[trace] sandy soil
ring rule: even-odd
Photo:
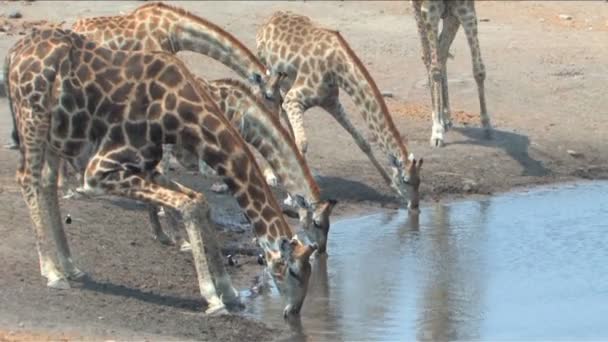
[[[297,2],[175,2],[224,27],[253,49],[256,26],[276,9],[289,9],[310,16],[323,25],[340,30],[369,69],[382,91],[394,94],[386,100],[411,151],[425,158],[422,191],[424,201],[446,200],[458,196],[495,193],[517,187],[582,178],[596,179],[608,176],[608,134],[608,99],[605,95],[608,72],[608,3],[603,1],[583,2],[479,2],[480,40],[487,73],[486,89],[490,114],[496,128],[494,140],[481,140],[476,89],[472,76],[468,48],[461,32],[451,50],[455,58],[449,62],[450,96],[457,127],[447,135],[447,147],[437,150],[429,147],[430,129],[429,98],[414,21],[407,2]],[[62,200],[62,210],[73,217],[73,224],[66,226],[78,266],[90,273],[90,280],[67,291],[48,290],[40,278],[30,220],[13,175],[18,161],[16,151],[0,150],[0,235],[3,241],[0,250],[0,340],[148,339],[153,340],[268,340],[285,335],[285,327],[271,327],[241,315],[205,318],[200,312],[204,305],[198,293],[190,254],[179,253],[175,247],[162,246],[151,239],[143,205],[112,198],[96,200]],[[399,207],[398,201],[353,142],[333,120],[319,109],[308,111],[305,121],[310,134],[309,165],[321,174],[320,184],[325,196],[339,199],[335,217]],[[24,15],[21,19],[0,18],[0,57],[32,24],[70,22],[79,17],[115,14],[132,10],[142,2],[1,2],[0,13],[7,14],[15,8]],[[208,192],[210,181],[176,169],[175,178],[208,194],[217,222],[232,222],[220,232],[228,254],[240,250],[239,266],[229,268],[237,287],[248,289],[262,269],[256,262],[251,237],[232,198]],[[197,54],[180,53],[195,73],[210,79],[235,75],[230,70]],[[0,102],[0,143],[7,143],[12,125],[4,97]],[[572,20],[559,19],[560,14],[572,15]],[[352,102],[346,98],[347,109],[354,112]],[[358,115],[352,115],[358,125],[362,123]]]

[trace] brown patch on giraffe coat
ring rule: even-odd
[[[88,126],[90,119],[89,114],[84,111],[80,111],[72,116],[72,131],[70,135],[71,138],[81,139],[85,139]]]
[[[142,60],[142,55],[138,53],[137,53],[130,56],[125,65],[125,76],[128,78],[132,78],[139,79],[142,75],[143,71]]]
[[[126,101],[130,97],[134,84],[131,82],[127,82],[122,85],[114,90],[114,91],[110,97],[113,102],[117,102],[121,103]]]
[[[164,103],[166,110],[171,111],[173,111],[176,107],[176,96],[172,93],[168,93],[166,97],[165,96],[165,101]]]
[[[161,116],[162,112],[162,106],[157,102],[149,106],[147,115],[148,119],[152,120],[156,120],[157,119]]]
[[[227,155],[221,151],[213,148],[205,147],[203,153],[203,158],[205,162],[219,173],[219,165],[224,165],[227,159]],[[223,171],[225,174],[225,169]]]
[[[106,135],[108,129],[106,124],[102,121],[98,119],[94,118],[90,127],[89,132],[89,140],[94,141]]]
[[[165,84],[166,85],[171,88],[176,87],[182,80],[183,79],[180,72],[179,71],[174,65],[170,65],[168,66],[167,66],[158,79],[158,81]]]
[[[163,117],[162,119],[162,123],[165,130],[170,132],[173,131],[177,130],[180,124],[178,120],[175,115],[170,113],[166,113]]]
[[[179,115],[185,123],[198,123],[198,114],[202,111],[202,107],[192,105],[192,104],[185,102],[180,102],[178,105],[177,111]]]
[[[164,87],[161,86],[154,80],[149,83],[149,91],[148,89],[151,98],[155,100],[158,99],[162,99],[166,91]]]

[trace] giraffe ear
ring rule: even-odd
[[[389,155],[389,163],[394,167],[400,169],[402,167],[402,163],[393,155]]]
[[[298,207],[305,209],[310,209],[310,205],[303,196],[299,195],[296,195],[292,198],[294,198],[296,203]]]
[[[256,84],[261,84],[262,82],[262,77],[261,75],[257,73],[253,73],[251,77],[251,81]]]

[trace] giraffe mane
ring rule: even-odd
[[[403,142],[402,138],[393,121],[385,101],[381,94],[377,85],[369,73],[367,69],[346,41],[342,36],[339,31],[327,29],[323,29],[336,37],[338,41],[352,61],[363,75],[366,81],[371,88],[376,101],[380,104],[380,109],[384,116],[387,123],[388,128],[396,139],[400,149],[402,150],[402,157],[405,158],[405,162],[409,164],[407,148]]]
[[[237,79],[231,78],[224,78],[222,79],[214,80],[213,83],[217,83],[226,84],[232,87],[236,87],[243,92],[249,97],[252,98],[264,114],[268,120],[270,120],[275,127],[277,127],[283,139],[290,147],[294,151],[296,151],[295,155],[298,163],[304,172],[310,187],[312,193],[316,198],[320,198],[320,190],[318,185],[314,180],[308,166],[293,140],[285,130],[280,122],[278,118],[278,113],[271,113],[261,99],[253,93],[250,86]]]
[[[140,6],[133,11],[130,15],[134,15],[140,10],[157,8],[170,11],[180,16],[183,16],[204,26],[206,26],[218,33],[247,54],[250,59],[255,62],[260,69],[265,71],[266,68],[251,51],[251,50],[247,47],[235,37],[217,25],[207,20],[184,9],[176,6],[166,4],[162,2],[152,2]]]

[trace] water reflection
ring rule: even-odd
[[[483,281],[483,260],[467,253],[467,246],[478,246],[484,235],[482,230],[487,220],[487,210],[489,206],[489,201],[483,201],[479,203],[478,221],[472,226],[482,228],[474,230],[460,244],[458,234],[454,230],[461,226],[451,224],[450,220],[452,207],[442,204],[436,204],[430,214],[431,222],[430,230],[427,235],[428,239],[426,273],[420,301],[417,321],[417,340],[470,340],[479,338],[479,323],[482,316],[481,312],[484,286]]]
[[[608,248],[605,219],[608,208],[603,196],[608,192],[608,182],[565,187],[555,190],[543,190],[522,194],[505,195],[482,201],[464,201],[425,207],[419,218],[402,211],[392,211],[333,223],[328,246],[329,257],[315,257],[310,287],[300,320],[289,322],[295,340],[309,341],[348,340],[399,340],[544,339],[567,338],[575,339],[608,337],[608,328],[603,321],[608,315]],[[247,308],[247,314],[284,327],[281,299],[275,291],[255,299]]]

